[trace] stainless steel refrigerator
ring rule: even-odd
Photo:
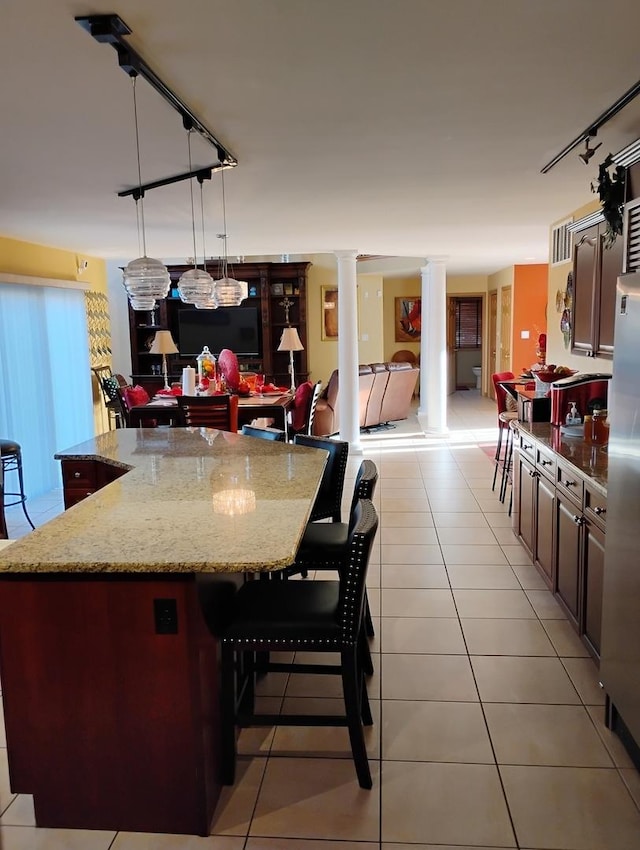
[[[640,274],[634,273],[619,277],[616,300],[615,340],[612,380],[609,393],[610,438],[608,448],[609,468],[608,477],[600,679],[607,695],[607,723],[621,735],[635,761],[640,757],[640,626]]]

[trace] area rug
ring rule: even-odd
[[[486,455],[492,460],[494,460],[497,446],[496,444],[489,444],[485,445],[481,445],[479,446]]]

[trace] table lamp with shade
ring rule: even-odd
[[[162,354],[162,369],[164,380],[164,390],[169,392],[170,388],[168,381],[167,363],[166,354],[178,354],[178,349],[173,339],[170,331],[166,330],[161,330],[156,332],[150,351],[151,354]]]
[[[290,356],[291,393],[295,393],[296,386],[295,384],[294,361],[294,352],[304,350],[304,347],[299,337],[297,329],[293,327],[287,327],[283,329],[278,351],[288,351]]]

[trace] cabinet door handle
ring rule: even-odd
[[[575,481],[565,480],[562,482],[564,486],[568,488],[577,486],[577,482]]]
[[[574,515],[573,520],[576,524],[580,526],[584,524],[586,519],[582,516]]]
[[[77,479],[81,477],[81,473],[76,471],[74,474],[74,478]]]
[[[541,463],[542,466],[552,465],[553,461],[549,460],[542,460]]]
[[[524,443],[522,444],[522,448],[526,450],[534,448],[533,447],[533,445]]]
[[[528,470],[528,473],[531,478],[535,478],[537,477],[537,473],[533,470]]]
[[[594,509],[594,513],[599,516],[606,514],[606,508],[602,507],[595,507]]]

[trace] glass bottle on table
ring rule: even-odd
[[[201,390],[205,390],[209,388],[215,389],[217,374],[215,356],[210,352],[209,347],[205,345],[202,351],[196,358],[198,379],[198,386]],[[206,382],[202,381],[206,378]]]

